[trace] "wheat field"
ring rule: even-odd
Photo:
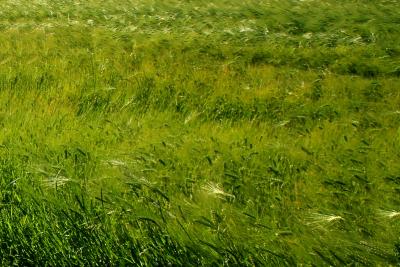
[[[6,266],[396,266],[400,261],[400,2],[380,0],[241,0],[103,0],[2,0],[0,7],[0,265]]]

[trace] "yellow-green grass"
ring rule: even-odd
[[[3,1],[0,5],[0,262],[4,265],[66,266],[181,265],[275,266],[314,265],[397,265],[400,260],[400,203],[398,197],[400,186],[400,65],[399,4],[395,1],[210,1],[45,1]]]

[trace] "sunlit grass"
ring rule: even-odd
[[[398,196],[399,190],[400,104],[400,57],[398,17],[399,5],[396,1],[193,1],[45,1],[1,1],[0,7],[0,261],[2,265],[51,266],[74,265],[161,265],[197,266],[202,265],[255,266],[338,265],[398,265],[400,255]]]

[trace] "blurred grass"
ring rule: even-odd
[[[233,265],[259,266],[268,265],[394,265],[399,263],[399,210],[400,86],[399,5],[397,1],[158,1],[46,1],[1,1],[0,6],[0,169],[0,261],[2,265]]]

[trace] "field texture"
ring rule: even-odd
[[[400,264],[400,1],[368,0],[203,0],[1,0],[0,6],[0,266],[156,266],[176,265],[189,266],[209,265],[242,266],[392,266]]]

